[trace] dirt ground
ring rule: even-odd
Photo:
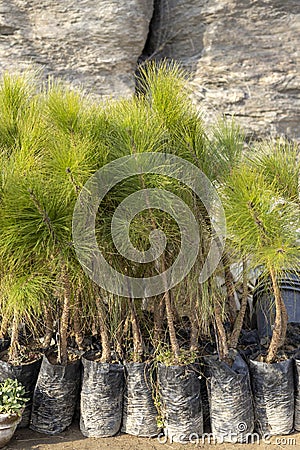
[[[42,450],[138,450],[194,450],[198,448],[207,449],[211,448],[215,450],[241,450],[243,447],[239,444],[218,444],[203,442],[190,444],[160,443],[157,438],[148,439],[135,437],[125,434],[120,434],[111,438],[87,438],[83,437],[79,429],[78,425],[74,424],[66,431],[56,436],[50,436],[34,432],[28,429],[17,430],[13,439],[4,450],[27,450],[31,449]],[[287,436],[277,437],[273,437],[264,442],[262,441],[255,444],[243,444],[247,450],[254,450],[291,449],[300,450],[300,433]]]

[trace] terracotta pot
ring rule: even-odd
[[[13,436],[17,426],[21,420],[21,416],[19,416],[15,414],[11,415],[12,414],[0,414],[0,448],[3,448],[10,441]]]

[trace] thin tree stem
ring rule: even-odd
[[[11,342],[8,354],[8,360],[13,364],[18,359],[19,339],[19,319],[18,314],[19,313],[15,312],[13,318],[12,329],[11,338]]]
[[[69,320],[70,312],[70,282],[68,276],[65,271],[65,266],[63,269],[62,281],[63,285],[63,306],[60,323],[60,339],[59,343],[60,349],[59,353],[60,361],[59,361],[62,365],[66,365],[68,361],[67,348],[67,336]]]
[[[103,301],[98,293],[96,293],[95,300],[97,310],[100,332],[102,351],[101,362],[105,363],[109,363],[111,359],[111,352],[109,334],[106,319],[105,309]]]
[[[45,333],[43,343],[43,348],[47,348],[50,346],[53,334],[53,318],[51,309],[49,305],[45,304],[44,306],[45,322]]]
[[[167,290],[164,295],[166,308],[166,312],[170,338],[171,346],[174,355],[174,359],[175,363],[178,363],[180,352],[179,344],[177,339],[176,334],[174,323],[173,314],[170,298],[169,291]]]
[[[236,318],[230,340],[229,345],[230,348],[236,349],[238,342],[239,337],[242,329],[245,316],[247,307],[248,299],[248,282],[247,267],[247,263],[244,258],[243,263],[243,289],[242,293],[241,306],[238,314]]]
[[[284,345],[286,337],[288,320],[288,315],[286,307],[281,295],[281,304],[282,322],[282,335],[280,345],[281,348]]]
[[[129,323],[129,317],[127,313],[126,303],[122,301],[120,303],[120,318],[117,329],[115,335],[116,351],[120,358],[124,360],[124,340],[127,335]]]
[[[135,307],[134,300],[130,298],[128,299],[131,317],[132,330],[133,340],[133,348],[134,346],[133,355],[133,361],[136,362],[140,362],[142,361],[143,351],[143,340],[139,324],[138,318]]]
[[[224,252],[222,259],[224,269],[224,273],[225,283],[227,294],[227,300],[229,308],[229,314],[231,322],[234,322],[236,318],[237,312],[237,311],[234,294],[235,294],[234,280],[230,267],[229,259],[228,255]]]
[[[270,273],[272,284],[275,300],[275,309],[276,313],[275,320],[272,337],[266,359],[266,363],[271,363],[275,361],[277,354],[278,350],[283,344],[285,339],[287,324],[287,315],[286,308],[283,301],[277,280],[275,271],[273,267],[270,268]]]
[[[0,339],[5,339],[6,334],[7,335],[9,324],[9,319],[10,315],[4,312],[2,316],[2,319],[0,331]]]
[[[83,342],[84,340],[84,335],[83,335],[81,323],[80,318],[80,312],[79,314],[80,308],[80,303],[81,305],[80,298],[80,289],[78,289],[78,291],[75,297],[75,301],[73,307],[73,322],[75,338],[76,343],[79,350],[82,351],[84,350]]]
[[[173,314],[170,294],[169,290],[167,286],[166,280],[164,280],[165,282],[165,292],[164,296],[165,300],[166,312],[167,319],[169,332],[171,346],[174,356],[174,360],[175,364],[177,364],[179,359],[180,353],[180,349],[176,334],[174,323],[174,319]],[[165,267],[165,261],[163,255],[161,258],[161,264],[162,272],[165,272],[166,268]]]
[[[193,295],[191,301],[191,308],[190,321],[191,325],[190,344],[190,351],[197,351],[198,349],[199,328],[198,318],[197,311],[197,299],[196,295]]]
[[[221,360],[226,360],[228,357],[229,350],[228,348],[226,332],[222,321],[222,315],[220,306],[217,298],[215,296],[214,299],[214,313],[217,332],[218,336],[219,352],[219,356]]]
[[[154,347],[157,348],[161,342],[161,341],[163,337],[163,326],[164,314],[165,306],[164,297],[162,297],[158,302],[158,298],[155,298],[154,305],[154,326],[153,337]]]

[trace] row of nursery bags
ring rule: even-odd
[[[24,385],[30,397],[30,401],[24,412],[21,424],[42,433],[55,434],[64,431],[72,422],[76,409],[80,411],[80,430],[87,437],[101,437],[112,436],[121,431],[129,434],[147,437],[155,437],[160,432],[159,425],[163,425],[163,431],[170,441],[179,442],[190,440],[192,436],[202,436],[209,409],[210,430],[217,442],[246,442],[255,430],[262,435],[275,435],[288,434],[294,430],[300,431],[300,359],[290,359],[272,364],[268,364],[251,360],[248,366],[241,356],[237,355],[231,367],[214,356],[207,357],[204,364],[195,364],[184,366],[167,366],[158,363],[157,374],[152,364],[140,363],[114,364],[101,363],[93,360],[93,354],[86,354],[79,360],[65,366],[54,364],[45,355],[42,360],[27,365],[15,367],[0,361],[0,379],[16,377]]]

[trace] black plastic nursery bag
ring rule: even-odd
[[[256,428],[262,434],[278,435],[285,434],[289,434],[293,428],[294,406],[294,385],[293,362],[292,358],[281,362],[270,364],[254,360],[250,360],[250,370],[253,393],[255,409]]]
[[[294,426],[294,427],[296,431],[300,431],[300,356],[298,353],[295,357],[295,405]]]
[[[58,364],[51,364],[46,355],[44,356],[34,393],[30,428],[41,433],[52,434],[56,434],[65,430],[72,422],[76,405],[77,398],[79,394],[80,378],[80,359],[65,366]]]
[[[206,380],[207,375],[206,373],[201,377],[200,381],[201,391],[200,389],[201,394],[201,398],[203,415],[203,426],[204,432],[211,432],[210,415],[209,398]]]
[[[164,419],[164,433],[171,442],[179,442],[190,441],[199,437],[203,434],[203,418],[201,397],[200,374],[195,365],[179,366],[166,366],[163,364],[159,364],[158,369],[158,379],[161,402]]]
[[[240,443],[247,442],[249,434],[253,433],[254,427],[254,416],[249,371],[246,363],[240,355],[236,355],[235,359],[231,367],[226,363],[219,360],[217,356],[206,357],[209,368],[209,377],[207,381],[209,396],[211,423],[211,430],[216,441],[221,443],[223,442]]]
[[[3,381],[8,378],[16,379],[25,387],[26,397],[29,398],[22,416],[21,422],[19,423],[18,427],[23,428],[29,426],[32,406],[33,395],[41,364],[41,358],[37,360],[27,364],[15,366],[7,362],[0,360],[0,381]]]
[[[152,391],[150,371],[154,369],[149,364],[143,363],[128,363],[125,365],[126,373],[124,399],[122,432],[143,437],[152,437],[158,435],[157,420],[157,412],[152,395]]]
[[[80,407],[80,429],[83,435],[89,437],[107,437],[115,435],[120,430],[122,417],[124,382],[124,366],[120,364],[101,363],[90,359],[87,356],[82,358],[83,366],[83,377]]]

